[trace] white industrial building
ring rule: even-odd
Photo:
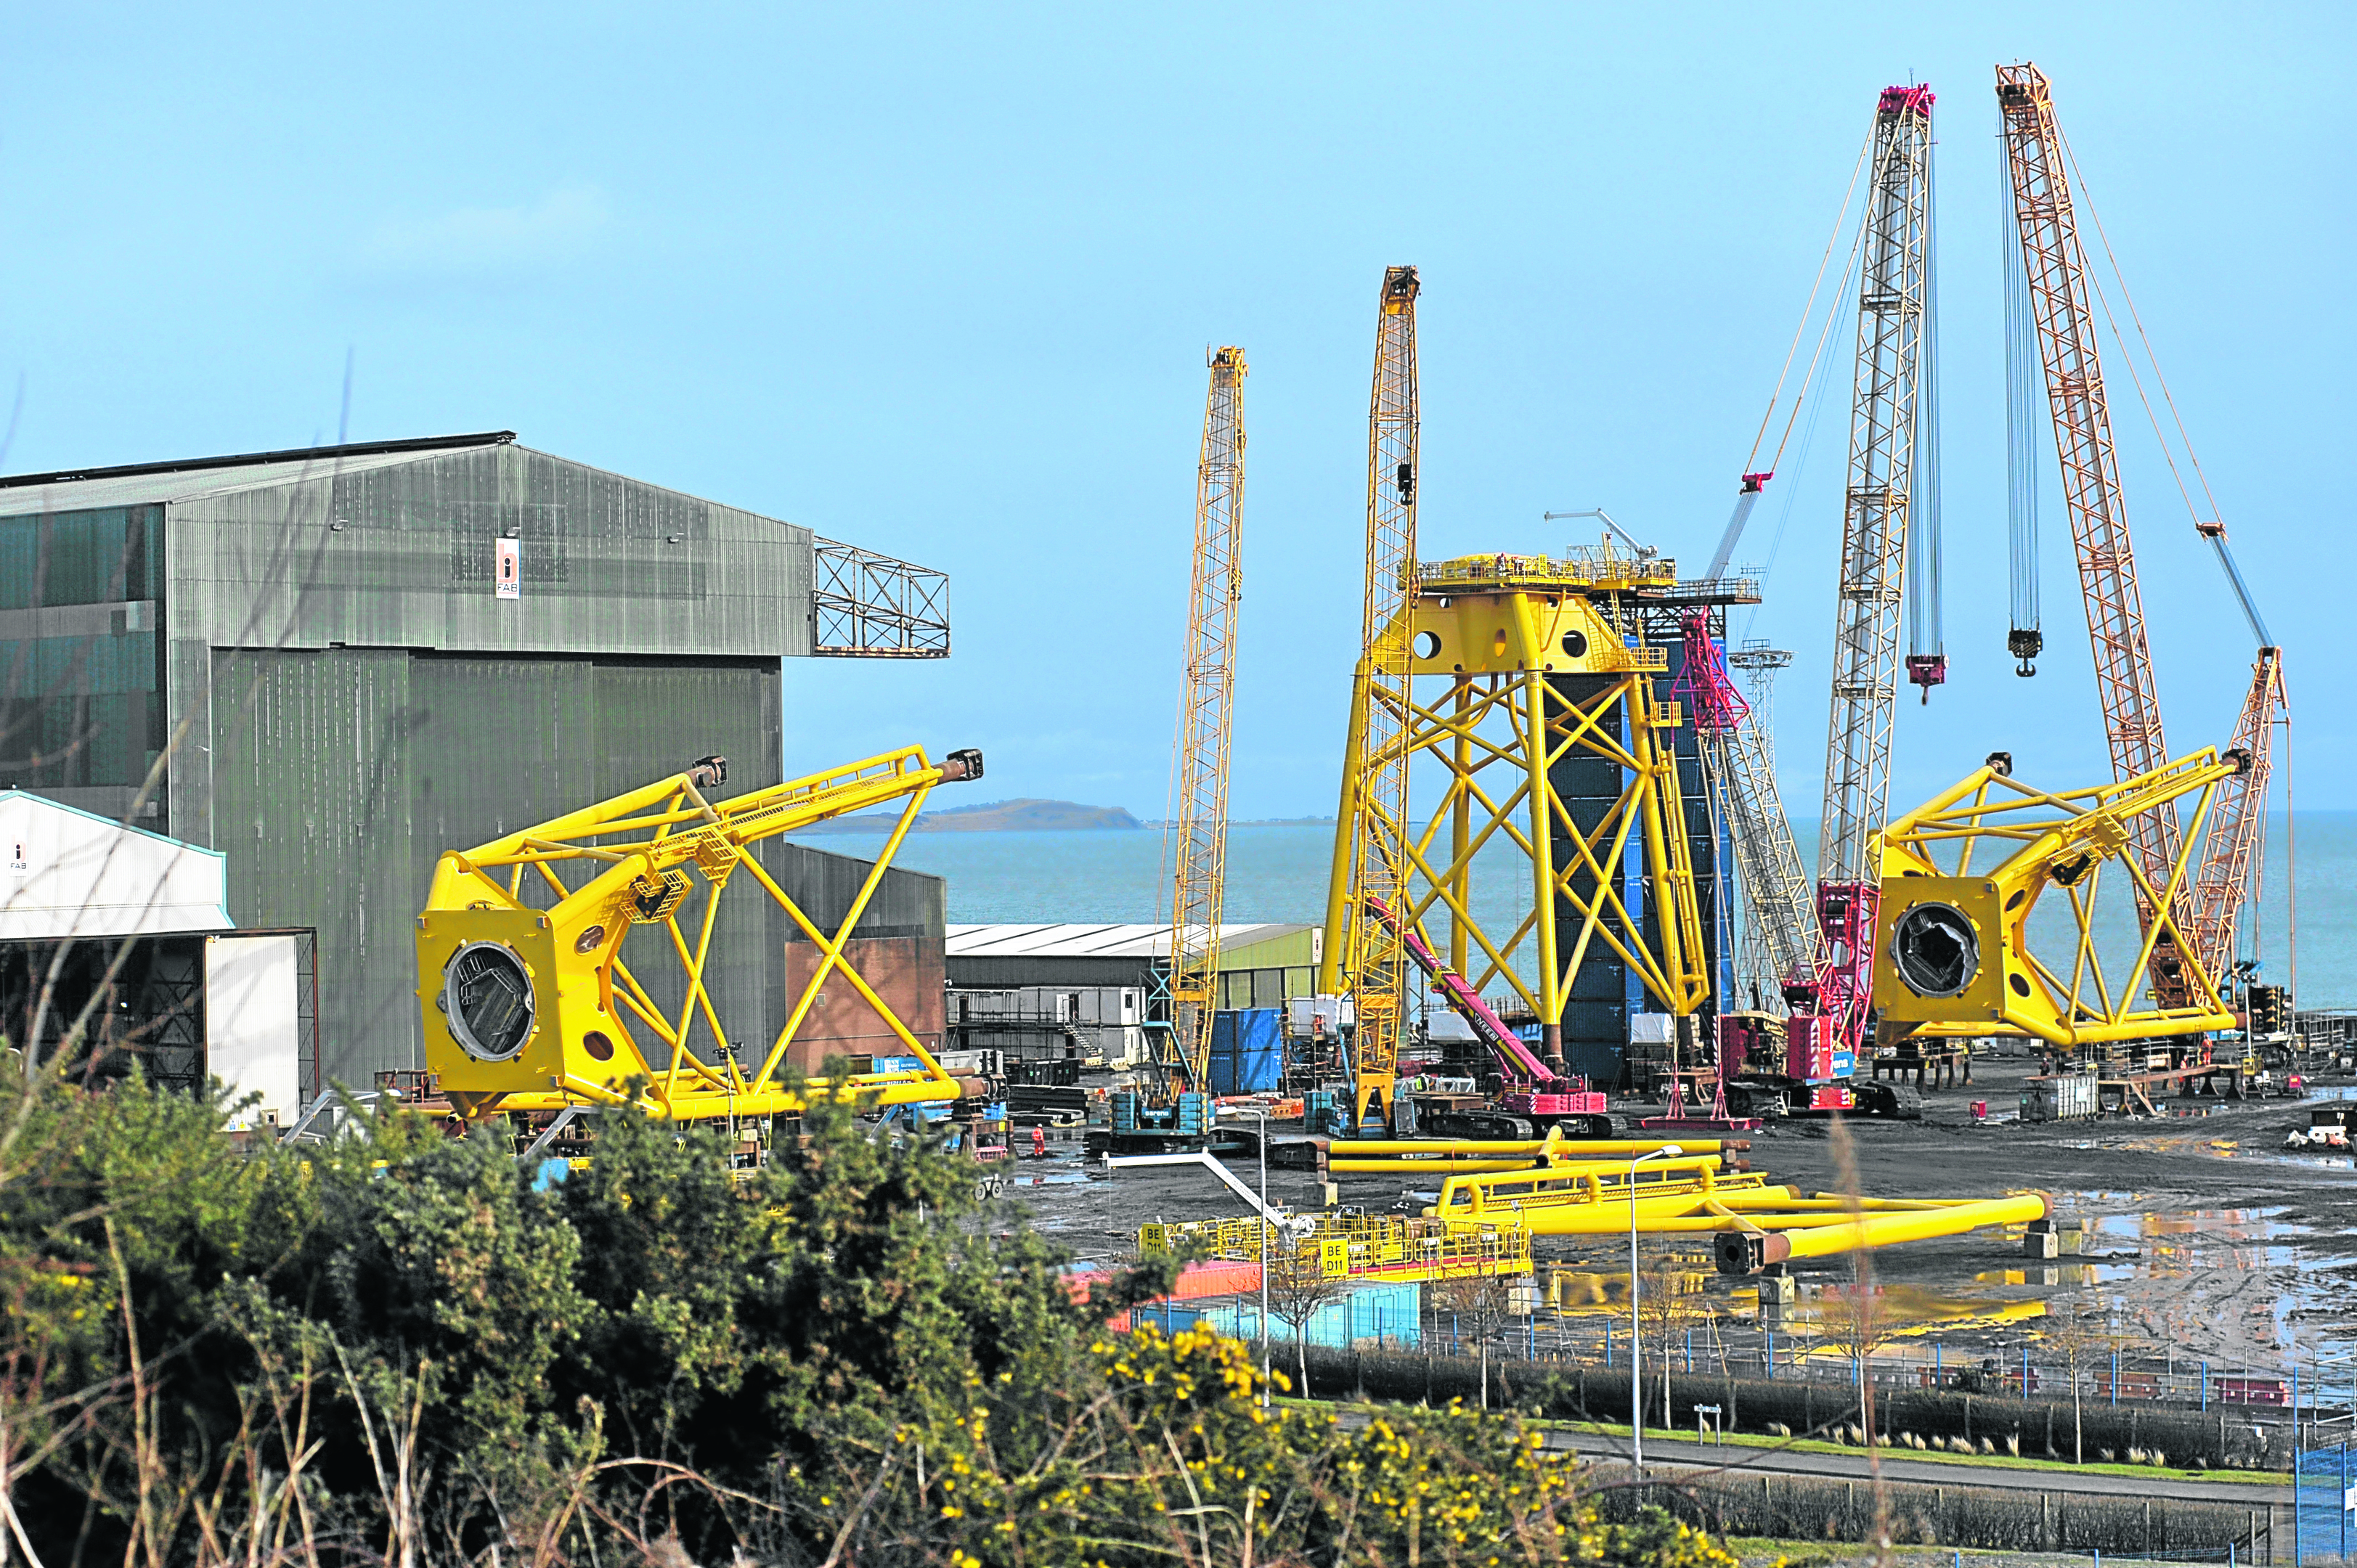
[[[97,1056],[102,1071],[124,1070],[135,1059],[153,1079],[194,1089],[210,1075],[259,1102],[242,1109],[231,1125],[288,1124],[317,1089],[315,1024],[308,931],[237,931],[227,911],[227,863],[222,854],[117,822],[11,787],[0,791],[0,846],[8,855],[0,876],[0,1031],[16,1050],[34,1043],[44,1056],[75,1043]]]

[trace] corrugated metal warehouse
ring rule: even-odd
[[[1155,991],[1154,969],[1168,955],[1172,927],[1165,925],[956,925],[948,929],[948,965],[951,983],[961,989],[1051,988],[1062,985],[1129,987]],[[1221,928],[1219,993],[1214,1005],[1222,1008],[1280,1007],[1289,996],[1311,994],[1324,937],[1321,926],[1296,924],[1223,924]]]
[[[950,649],[945,576],[816,536],[807,529],[516,446],[509,432],[0,478],[0,652],[7,675],[0,724],[0,781],[227,854],[230,913],[240,927],[317,928],[320,1015],[318,1078],[364,1085],[376,1070],[420,1066],[412,933],[435,858],[667,774],[711,752],[732,759],[728,794],[781,779],[781,660],[813,655],[942,658]],[[939,879],[895,871],[860,926],[897,980],[887,998],[940,1026],[944,902]],[[723,931],[729,1028],[765,1046],[780,1026],[795,930],[780,912]],[[771,841],[762,864],[822,924],[842,918],[862,871],[858,862]],[[846,1011],[821,1023],[856,1051],[874,1029]],[[797,772],[848,758],[796,757]],[[957,737],[920,737],[938,753]]]

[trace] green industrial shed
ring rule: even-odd
[[[230,914],[240,927],[317,929],[319,1046],[306,1087],[421,1066],[411,934],[435,858],[721,753],[732,760],[729,794],[781,779],[781,660],[813,656],[940,658],[950,650],[946,576],[780,521],[527,448],[503,432],[5,478],[0,489],[0,782],[227,854]],[[862,924],[860,937],[891,944],[897,1004],[939,1026],[944,897],[938,879],[894,871]],[[723,926],[727,983],[718,1001],[730,1035],[764,1050],[780,1026],[796,929],[776,914]],[[814,849],[772,842],[764,864],[822,921],[840,918],[859,868]],[[847,758],[795,757],[813,769]]]

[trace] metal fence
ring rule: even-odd
[[[1715,1324],[1675,1329],[1669,1335],[1669,1369],[1677,1372],[1815,1380],[1886,1390],[1955,1390],[2030,1399],[2080,1399],[2093,1404],[2155,1403],[2182,1405],[2202,1412],[2245,1409],[2285,1416],[2297,1401],[2304,1427],[2349,1423],[2357,1389],[2340,1368],[2323,1386],[2308,1370],[2149,1356],[2124,1348],[2098,1348],[2072,1365],[2030,1345],[1949,1347],[1939,1339],[1913,1338],[1860,1359],[1834,1334],[1796,1334],[1773,1328],[1728,1332]],[[1587,1317],[1548,1320],[1536,1315],[1491,1334],[1491,1354],[1605,1369],[1627,1368],[1630,1326]],[[1477,1348],[1472,1329],[1442,1310],[1432,1315],[1439,1343],[1467,1355]],[[1664,1340],[1658,1326],[1648,1326],[1644,1353],[1656,1362]]]
[[[2295,1459],[2291,1558],[2294,1568],[2306,1563],[2349,1563],[2352,1560],[2352,1536],[2357,1536],[2357,1456],[2352,1456],[2349,1441],[2332,1446],[2300,1450]]]

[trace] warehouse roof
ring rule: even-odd
[[[27,516],[185,501],[202,497],[350,477],[459,453],[502,446],[587,469],[595,467],[522,446],[513,431],[495,431],[274,450],[0,477],[0,516]],[[675,489],[634,479],[629,482],[704,505],[719,504]],[[743,508],[727,508],[764,521],[778,521]]]
[[[1145,958],[1168,956],[1170,941],[1170,924],[952,924],[946,928],[947,955],[952,958]],[[1315,929],[1304,924],[1222,924],[1222,949],[1231,950]]]
[[[0,794],[0,940],[14,940],[231,929],[233,924],[226,912],[226,855],[114,822],[11,787]]]
[[[515,433],[504,431],[270,451],[0,477],[0,514],[26,515],[175,501],[232,490],[265,488],[292,481],[345,476],[426,458],[452,450],[513,444]]]

